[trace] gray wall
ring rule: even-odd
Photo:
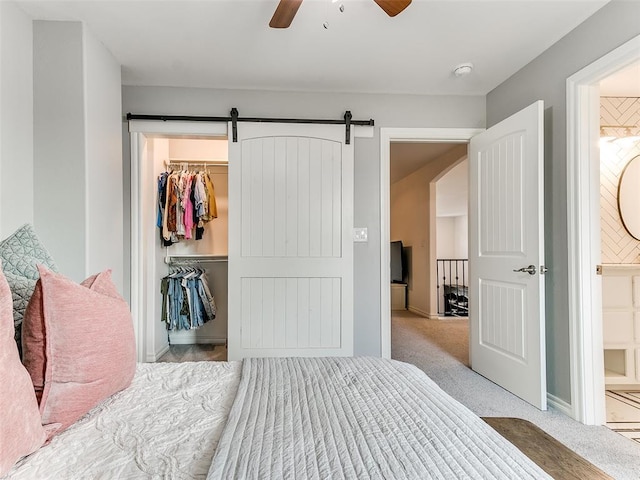
[[[547,366],[548,392],[567,402],[571,403],[568,307],[568,250],[566,202],[567,198],[566,151],[566,79],[573,74],[640,33],[640,1],[613,1],[608,4],[537,58],[487,95],[487,126],[491,126],[537,100],[542,99],[545,103],[545,224],[546,264],[550,269],[546,277],[547,319]]]
[[[34,179],[35,223],[37,232],[64,274],[78,281],[84,280],[86,251],[85,230],[85,137],[82,29],[82,24],[78,22],[62,22],[34,21]]]
[[[33,26],[34,178],[34,223],[39,236],[56,261],[61,272],[77,282],[98,271],[111,267],[114,283],[122,292],[124,275],[123,242],[121,99],[120,67],[111,54],[78,22],[34,21]]]
[[[124,272],[123,257],[122,164],[121,99],[121,69],[119,64],[108,50],[85,28],[83,38],[85,82],[85,116],[86,120],[85,143],[85,163],[87,171],[86,202],[87,261],[85,267],[86,276],[111,267],[113,280],[122,292]]]
[[[34,210],[33,193],[33,58],[32,52],[33,36],[31,19],[14,4],[7,2],[0,2],[0,239],[7,237],[24,223],[33,223]]]
[[[435,127],[482,128],[485,123],[485,97],[463,96],[432,96],[336,94],[200,89],[123,86],[123,112],[143,114],[169,114],[226,116],[232,107],[237,107],[241,116],[256,117],[328,118],[341,119],[346,110],[351,110],[355,120],[374,118],[376,125],[374,139],[355,139],[355,226],[369,228],[369,242],[355,244],[355,300],[355,354],[360,355],[380,355],[380,148],[379,127]],[[129,168],[129,147],[125,144],[125,176]],[[129,209],[129,193],[125,191],[125,212]],[[125,177],[125,189],[129,188],[128,177]]]

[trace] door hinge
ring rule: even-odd
[[[602,265],[596,265],[596,274],[598,275],[602,275]]]

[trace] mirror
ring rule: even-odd
[[[618,187],[618,209],[623,225],[629,234],[637,240],[640,240],[640,155],[632,158],[624,168],[621,174]]]

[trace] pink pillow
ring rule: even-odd
[[[17,347],[14,337],[13,312],[11,291],[4,275],[0,268],[0,369],[3,385],[0,389],[0,477],[7,473],[16,461],[38,449],[46,439],[46,433],[42,426],[38,406],[31,381],[28,373],[20,361]]]
[[[32,377],[33,387],[40,396],[40,409],[43,425],[60,424],[56,434],[65,429],[106,398],[130,385],[136,366],[135,344],[132,321],[128,306],[112,283],[109,270],[89,278],[80,285],[38,264],[40,276],[24,317],[23,357],[25,365]]]
[[[45,331],[44,316],[42,298],[42,286],[40,280],[38,280],[31,298],[25,310],[22,331],[23,363],[31,376],[37,400],[40,405],[45,381],[46,357]],[[111,280],[111,269],[89,277],[79,285],[83,286],[114,298],[121,298],[115,286]]]

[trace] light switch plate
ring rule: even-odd
[[[366,227],[357,227],[355,228],[354,229],[353,238],[354,242],[368,242],[368,228]]]

